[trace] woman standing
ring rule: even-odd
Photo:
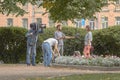
[[[93,39],[91,30],[89,25],[86,26],[87,34],[85,35],[84,44],[84,51],[83,51],[85,59],[86,58],[90,58],[91,57],[90,54],[91,47],[92,43],[92,39]]]

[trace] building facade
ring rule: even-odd
[[[109,26],[120,25],[120,0],[118,0],[113,4],[111,4],[106,6],[102,8],[101,12],[97,12],[96,15],[95,13],[96,19],[92,18],[94,19],[84,20],[85,19],[76,20],[74,24],[70,21],[64,21],[61,23],[65,26],[72,26],[84,28],[85,25],[89,25],[92,27],[90,28],[94,30],[97,29],[101,29],[109,27]],[[50,26],[55,26],[55,23],[51,20],[49,18],[49,14],[42,15],[45,11],[46,10],[41,7],[39,8],[35,7],[37,6],[33,6],[30,4],[26,4],[26,5],[22,7],[22,8],[28,12],[28,14],[23,15],[25,16],[20,16],[16,17],[12,15],[7,16],[5,15],[0,14],[0,26],[18,26],[22,27],[21,26],[25,28],[29,29],[29,24],[33,22],[37,22],[40,23],[45,24],[49,27]]]
[[[41,8],[43,7],[38,8],[35,6],[30,5],[32,4],[27,4],[21,8],[25,9],[24,10],[28,12],[28,13],[23,16],[18,16],[18,17],[11,15],[7,16],[2,14],[0,14],[0,26],[4,26],[2,27],[7,26],[14,26],[23,27],[29,29],[29,24],[33,22],[38,22],[39,23],[46,24],[48,26],[50,25],[48,24],[49,22],[48,14],[42,15],[45,11],[45,9]]]
[[[105,6],[106,7],[103,7],[101,11],[96,13],[95,13],[94,17],[95,15],[96,19],[92,18],[94,19],[85,20],[81,19],[81,20],[76,21],[76,27],[79,27],[84,28],[85,25],[90,25],[92,30],[99,29],[101,29],[116,25],[120,25],[120,0],[116,0],[118,1],[114,2],[114,4],[110,4]]]

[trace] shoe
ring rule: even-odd
[[[36,66],[36,64],[32,64],[32,66]]]
[[[27,66],[30,66],[30,64],[27,64]]]

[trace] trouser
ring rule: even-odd
[[[36,58],[35,60],[36,56],[36,44],[31,46],[27,43],[27,51],[26,62],[29,66],[31,63],[31,56],[32,58],[32,65],[34,66],[36,63]]]
[[[90,52],[91,46],[89,45],[85,45],[83,53],[84,53],[85,58],[90,58]]]
[[[64,45],[58,45],[58,49],[61,56],[63,56],[64,49]]]
[[[50,65],[52,58],[52,49],[49,43],[45,42],[42,44],[42,49],[44,54],[43,57],[44,62],[44,66],[50,66]]]

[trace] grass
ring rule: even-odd
[[[51,77],[43,78],[39,78],[25,79],[28,80],[120,80],[120,73],[116,73],[112,74],[114,73],[111,73],[107,74],[88,74],[74,75],[62,77],[57,77],[53,78]]]

